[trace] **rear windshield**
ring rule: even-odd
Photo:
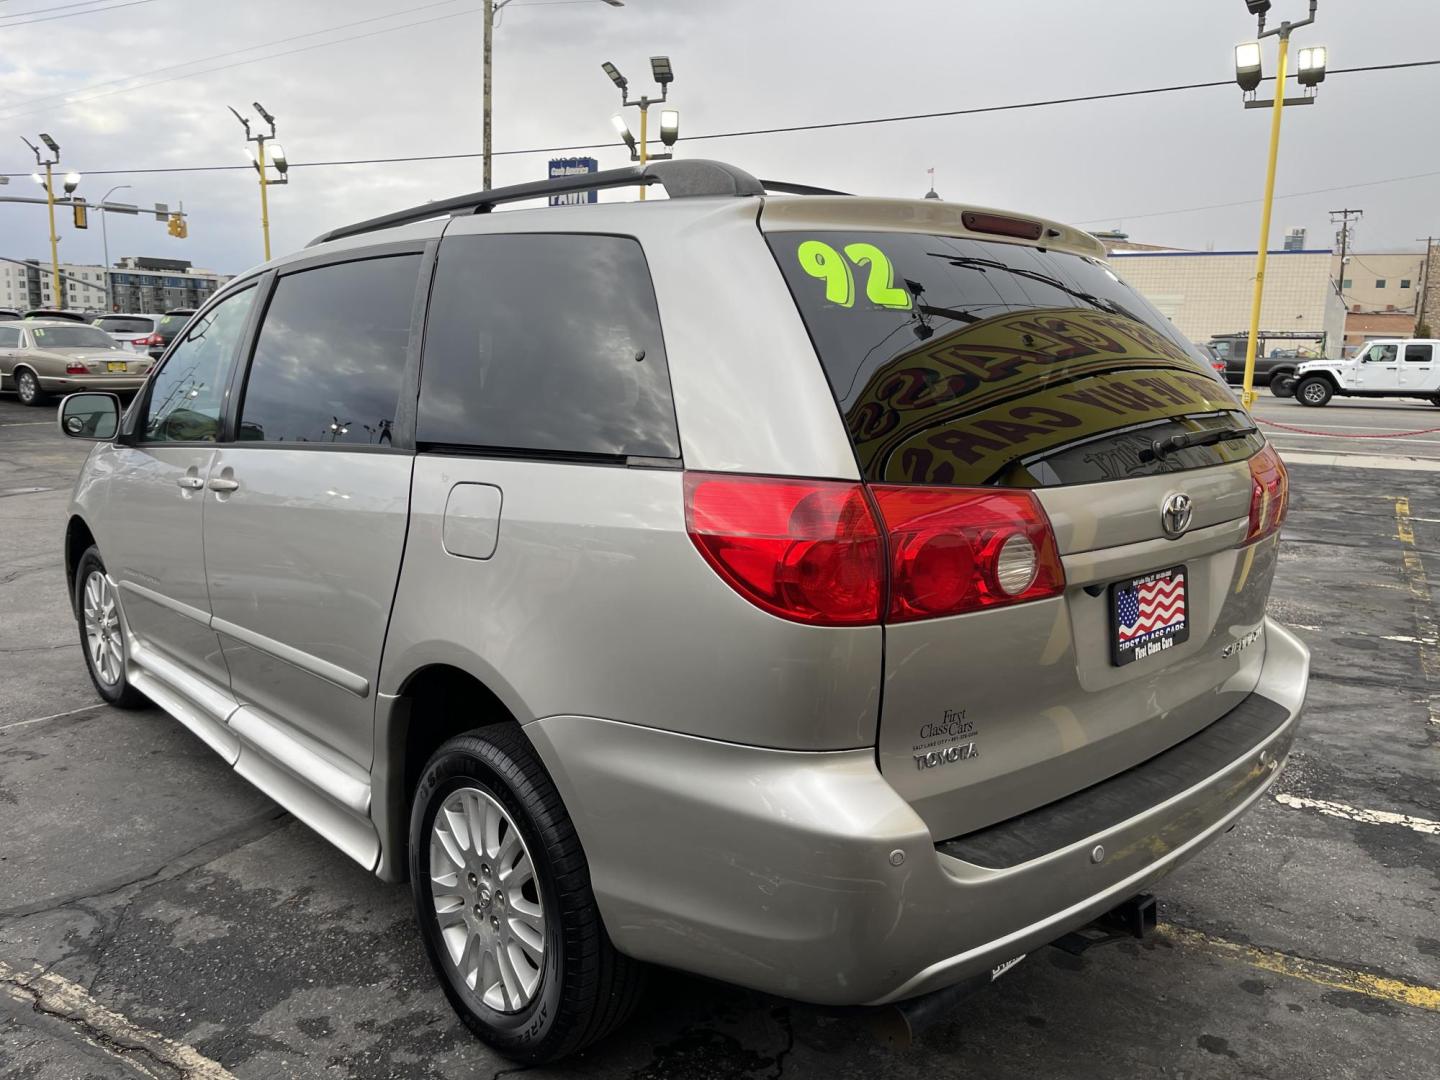
[[[39,348],[45,349],[62,348],[118,348],[117,344],[103,331],[95,327],[76,324],[72,326],[55,326],[31,327],[30,332]]]
[[[164,315],[160,320],[157,332],[167,341],[171,339],[183,329],[194,313],[188,311]]]
[[[922,234],[824,231],[767,235],[822,362],[865,478],[872,481],[1034,487],[1101,481],[1202,467],[1247,458],[1263,444],[1258,435],[1154,456],[1151,444],[1169,436],[1214,427],[1249,428],[1250,422],[1202,354],[1144,299],[1099,260],[1020,245]]]
[[[115,334],[127,334],[150,333],[152,329],[152,320],[144,318],[107,316],[96,320],[95,325],[108,333]]]

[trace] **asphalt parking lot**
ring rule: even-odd
[[[562,1068],[532,1071],[537,1076],[669,1078],[852,1077],[1436,1077],[1440,1051],[1440,433],[1406,437],[1399,432],[1440,426],[1440,410],[1428,405],[1338,403],[1320,411],[1264,397],[1258,418],[1313,433],[1268,429],[1292,463],[1293,505],[1270,609],[1314,650],[1314,681],[1294,757],[1275,790],[1240,825],[1159,886],[1161,929],[1144,942],[1120,941],[1079,953],[1043,948],[902,1050],[881,1043],[858,1018],[660,971],[631,1025]],[[413,930],[407,889],[380,884],[233,775],[194,736],[158,710],[124,713],[99,705],[86,676],[61,568],[65,500],[86,448],[60,438],[50,410],[27,409],[0,395],[0,1078],[34,1080],[88,1077],[493,1077],[516,1071],[472,1039],[442,1001]]]

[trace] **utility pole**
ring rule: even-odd
[[[264,261],[269,262],[271,255],[268,210],[268,187],[288,184],[288,160],[282,146],[277,142],[273,145],[272,161],[276,170],[280,175],[280,179],[270,179],[266,173],[265,142],[274,140],[276,136],[275,118],[258,102],[252,102],[253,106],[270,128],[269,136],[262,131],[252,134],[249,119],[240,115],[232,106],[230,110],[245,130],[247,142],[255,143],[258,147],[252,154],[252,162],[259,176],[261,202]]]
[[[1428,236],[1422,239],[1425,244],[1425,257],[1422,264],[1420,283],[1416,298],[1416,332],[1418,337],[1419,328],[1426,323],[1426,312],[1432,265],[1432,252],[1434,244],[1437,238],[1433,236]]]
[[[1338,223],[1342,226],[1339,233],[1340,253],[1340,270],[1336,285],[1337,294],[1344,303],[1344,284],[1346,269],[1346,261],[1349,243],[1350,231],[1350,222],[1360,220],[1363,216],[1363,210],[1353,210],[1347,209],[1329,211],[1331,224]]]

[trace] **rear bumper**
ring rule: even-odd
[[[142,387],[146,379],[147,375],[106,376],[105,375],[90,376],[38,377],[38,382],[42,390],[49,393],[64,394],[86,391],[106,391],[120,393],[135,391]]]
[[[1265,661],[1252,701],[1275,718],[1203,777],[1082,837],[1054,828],[1060,847],[1041,844],[1033,858],[1012,844],[1009,858],[956,842],[940,843],[877,771],[873,749],[828,753],[785,752],[728,744],[606,721],[574,717],[549,717],[526,726],[576,822],[606,926],[617,947],[630,955],[785,996],[832,1005],[888,1003],[974,979],[1102,914],[1161,878],[1222,832],[1272,785],[1288,755],[1308,682],[1309,652],[1293,635],[1267,619]],[[981,852],[982,864],[946,852]]]

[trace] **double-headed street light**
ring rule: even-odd
[[[667,151],[653,154],[649,152],[648,113],[650,105],[664,103],[667,99],[669,86],[674,80],[673,68],[667,55],[651,57],[652,78],[662,88],[659,98],[644,96],[632,101],[629,97],[629,83],[612,62],[602,62],[602,69],[622,94],[622,107],[633,106],[639,108],[641,118],[639,140],[632,134],[622,114],[615,114],[612,118],[613,126],[629,150],[632,161],[638,161],[642,166],[650,160],[667,160],[673,157],[672,149],[679,137],[679,111],[673,108],[662,109],[660,117],[660,138]],[[641,200],[646,199],[646,188],[642,185],[638,195]]]
[[[267,136],[262,130],[252,134],[250,121],[231,106],[230,111],[243,126],[247,142],[256,144],[256,150],[247,149],[252,165],[258,173],[261,199],[264,260],[268,262],[271,256],[268,211],[268,187],[288,184],[288,162],[283,149],[275,140],[276,132],[275,118],[258,102],[252,102],[253,106],[270,129]],[[266,142],[272,142],[270,161],[279,175],[278,180],[267,176]]]
[[[46,190],[49,219],[52,263],[53,287],[56,307],[63,306],[62,280],[58,260],[58,237],[56,229],[54,208],[55,198],[53,179],[53,166],[59,163],[60,147],[48,133],[40,133],[39,138],[47,149],[49,155],[43,158],[40,149],[22,137],[23,141],[34,154],[37,165],[44,168],[44,175],[32,172],[32,178]],[[67,197],[74,193],[81,180],[80,175],[72,171],[66,174],[64,181],[64,192]]]
[[[1268,163],[1262,208],[1262,214],[1243,382],[1242,402],[1247,409],[1252,408],[1256,397],[1253,387],[1255,363],[1269,239],[1282,112],[1285,106],[1308,105],[1314,102],[1315,89],[1325,76],[1327,57],[1325,47],[1311,47],[1299,50],[1296,78],[1306,92],[1302,97],[1285,98],[1289,38],[1292,32],[1315,21],[1318,0],[1310,0],[1308,18],[1297,22],[1285,21],[1272,30],[1265,30],[1266,17],[1273,0],[1246,0],[1247,11],[1258,18],[1257,39],[1238,44],[1235,49],[1236,81],[1243,91],[1245,109],[1271,107],[1272,115]],[[1263,78],[1261,40],[1272,36],[1277,37],[1279,45],[1274,99],[1265,101],[1256,100],[1254,94]]]

